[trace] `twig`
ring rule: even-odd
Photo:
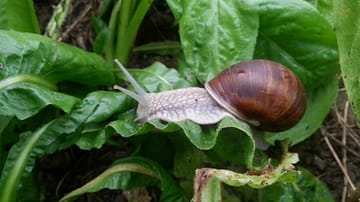
[[[348,152],[355,156],[360,158],[360,153],[358,153],[355,151],[349,148],[340,141],[331,135],[327,135],[328,139],[329,138],[340,146],[347,150]]]
[[[346,141],[347,127],[343,127],[342,134],[342,144],[345,145],[342,149],[343,156],[342,157],[342,161],[344,168],[346,171],[346,173],[348,173],[347,164],[347,150],[344,148],[346,148]],[[343,187],[342,198],[342,202],[346,202],[347,194],[347,188],[348,182],[346,177],[344,175],[343,180]],[[344,113],[343,118],[346,124],[347,124],[348,113],[349,103],[348,101],[345,102]]]
[[[347,179],[352,189],[355,190],[355,187],[348,174],[344,168],[339,158],[331,144],[327,136],[325,135],[326,131],[322,128],[320,128],[321,130],[321,134],[322,134],[327,145],[336,161],[344,175]]]
[[[92,7],[91,5],[87,5],[87,6],[76,19],[61,35],[59,38],[59,41],[62,41],[67,38],[70,32],[74,29],[76,25],[80,23],[82,19],[86,16],[91,9]]]
[[[335,112],[337,116],[338,120],[338,121],[342,126],[347,128],[350,132],[349,134],[351,138],[352,138],[354,142],[358,144],[358,146],[360,146],[360,142],[358,138],[356,137],[354,136],[356,136],[356,132],[354,132],[354,131],[351,127],[344,119],[340,114],[335,106]]]

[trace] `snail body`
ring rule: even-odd
[[[119,86],[114,86],[114,88],[119,90],[135,99],[138,103],[136,120],[146,122],[153,120],[158,119],[170,122],[178,122],[186,120],[191,120],[196,123],[201,124],[214,124],[226,117],[244,121],[260,129],[273,132],[286,130],[295,125],[301,118],[306,108],[306,98],[304,89],[301,83],[293,73],[281,64],[266,60],[254,60],[241,62],[233,65],[222,72],[213,79],[205,84],[205,88],[194,87],[165,91],[157,93],[146,93],[120,63],[115,60],[137,92],[137,94]]]
[[[204,88],[193,87],[191,88],[186,88],[167,91],[156,93],[150,93],[145,96],[148,101],[146,105],[139,104],[137,110],[137,120],[143,122],[147,122],[151,120],[158,119],[170,122],[178,122],[186,120],[190,120],[196,123],[204,125],[217,123],[225,117],[234,117],[229,112],[218,104],[216,102],[207,92]]]

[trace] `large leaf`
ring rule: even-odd
[[[359,23],[359,15],[360,7],[359,2],[352,0],[341,0],[337,1],[334,1],[334,11],[336,26],[337,40],[339,46],[340,60],[341,69],[345,86],[350,100],[355,113],[358,119],[360,119],[360,93],[359,95],[360,83],[359,78],[360,72],[359,68],[360,62],[360,51],[359,47],[360,41],[360,30],[358,29]]]
[[[260,32],[255,53],[255,58],[269,58],[280,62],[287,66],[300,77],[307,90],[321,86],[327,83],[330,77],[337,73],[338,67],[338,58],[335,31],[331,25],[312,5],[300,0],[279,1],[273,0],[263,0],[259,5],[260,25],[259,32]]]
[[[175,182],[167,172],[158,164],[150,160],[139,157],[128,157],[130,158],[123,159],[116,162],[113,165],[98,176],[83,186],[64,196],[60,201],[63,202],[68,201],[72,201],[83,194],[89,192],[95,192],[99,190],[104,188],[117,189],[127,189],[139,186],[158,186],[162,189],[162,193],[159,201],[164,202],[181,202],[190,201],[183,194],[181,190]],[[154,178],[153,180],[140,175],[145,175]]]
[[[16,0],[2,0],[0,3],[0,29],[10,29],[23,32],[28,32],[39,33],[40,31],[35,12],[32,0],[24,0],[20,1]]]
[[[259,22],[258,14],[256,12],[256,3],[253,1],[243,1],[233,0],[229,1],[211,0],[187,0],[183,1],[167,0],[168,3],[179,23],[179,30],[181,39],[181,43],[185,55],[185,59],[191,69],[202,83],[209,80],[222,70],[237,61],[251,59],[255,48],[256,38],[258,34]]]
[[[56,83],[63,81],[71,81],[92,86],[97,85],[107,85],[113,83],[113,77],[109,65],[100,57],[96,55],[62,43],[35,34],[23,33],[12,31],[0,31],[0,46],[2,47],[0,51],[0,93],[1,99],[0,104],[1,108],[0,115],[15,116],[22,120],[35,114],[48,105],[55,106],[68,113],[78,98],[56,92],[57,88]]]
[[[335,22],[333,10],[333,0],[305,0],[308,2],[312,4],[333,26],[335,23]]]
[[[129,69],[130,72],[143,87],[149,92],[160,92],[165,90],[169,90],[181,88],[190,87],[190,84],[183,78],[179,74],[175,69],[171,69],[158,62],[156,62],[149,67],[142,69]]]
[[[79,101],[79,99],[68,95],[53,91],[47,88],[31,83],[20,81],[27,79],[21,79],[24,77],[18,76],[20,82],[19,84],[15,78],[12,80],[15,82],[11,82],[5,83],[8,85],[2,85],[5,80],[0,81],[0,115],[7,116],[16,116],[18,119],[23,120],[32,116],[48,105],[52,105],[63,110],[65,112],[69,112],[75,103]]]
[[[25,74],[36,75],[52,83],[56,83],[62,81],[69,81],[89,85],[108,85],[114,83],[113,75],[110,68],[111,66],[107,63],[99,56],[57,41],[39,35],[12,31],[6,31],[0,30],[0,62],[1,66],[0,75],[0,79],[21,74]]]

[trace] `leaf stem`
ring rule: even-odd
[[[131,10],[132,12],[131,5],[131,1],[124,1],[121,6],[120,13],[120,15],[118,15],[118,21],[119,25],[117,31],[116,45],[115,54],[116,58],[118,58],[126,67],[127,63],[127,58],[124,58],[124,52],[127,52],[130,48],[125,45],[125,41],[127,34],[128,36],[127,29],[131,15]]]
[[[52,90],[57,91],[57,86],[39,77],[35,77],[37,76],[22,74],[24,75],[18,75],[9,77],[0,81],[0,90],[1,90],[17,83],[26,82],[30,82],[47,88]]]
[[[109,177],[114,174],[120,172],[125,172],[125,171],[138,173],[150,176],[155,178],[160,179],[160,176],[153,171],[146,167],[135,163],[122,163],[124,164],[116,165],[108,169],[86,184],[79,188],[66,195],[61,199],[60,198],[60,202],[65,201],[67,201],[74,197],[75,197],[87,191],[101,183],[104,179]]]

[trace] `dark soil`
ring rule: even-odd
[[[300,162],[299,165],[308,169],[323,182],[325,183],[335,198],[335,201],[341,201],[346,199],[342,197],[347,196],[347,201],[358,201],[360,197],[357,189],[356,194],[347,181],[339,165],[336,161],[333,154],[330,149],[331,146],[338,156],[343,166],[345,158],[345,169],[348,175],[355,187],[360,187],[360,155],[359,150],[360,130],[356,123],[356,119],[352,111],[350,106],[345,107],[347,101],[347,97],[344,90],[340,88],[337,101],[319,131],[314,134],[308,139],[292,148],[291,150],[298,153],[300,158]],[[329,139],[330,145],[326,143],[325,139]],[[347,107],[348,113],[345,112]],[[344,112],[348,116],[344,116]],[[355,194],[357,195],[355,199]]]
[[[325,136],[330,142],[342,162],[346,158],[346,170],[352,182],[358,187],[360,186],[360,143],[360,131],[350,107],[346,107],[347,98],[344,89],[340,87],[337,102],[329,114],[321,129],[305,141],[293,147],[291,151],[299,153],[300,157],[299,165],[308,169],[316,176],[325,183],[332,193],[336,201],[341,201],[344,188],[348,188],[345,193],[351,193],[352,189],[349,183],[345,184],[344,175],[336,161],[325,140]],[[123,145],[122,149],[105,146],[99,150],[83,151],[74,147],[61,152],[46,156],[39,160],[40,179],[43,187],[46,187],[46,201],[55,201],[68,192],[84,184],[108,167],[113,161],[129,155],[135,148],[124,139],[119,138],[114,140]],[[91,16],[96,14],[103,0],[76,0],[73,4],[62,30],[61,40],[65,42],[87,50],[91,50],[95,35],[94,31],[91,25]],[[170,12],[163,1],[156,1],[147,15],[140,29],[135,46],[149,42],[169,40],[178,40],[177,27]],[[99,192],[83,196],[79,201],[156,201],[159,193],[156,189],[141,189],[126,191],[113,191],[105,189]],[[41,28],[44,32],[46,24],[51,16],[53,8],[60,0],[50,0],[46,1],[34,0]],[[131,66],[145,66],[155,61],[160,61],[171,67],[176,66],[176,59],[171,57],[161,57],[138,54],[134,54],[130,62]],[[342,139],[346,136],[346,141]]]

